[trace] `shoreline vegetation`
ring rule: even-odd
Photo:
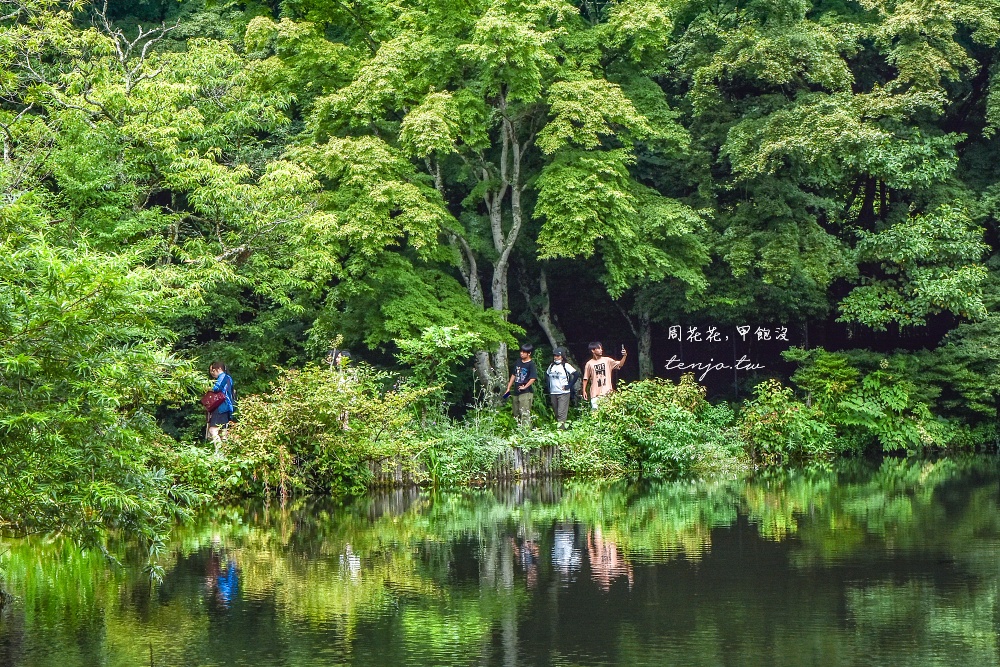
[[[776,380],[763,381],[737,411],[727,403],[711,404],[691,373],[677,381],[653,379],[624,384],[595,410],[574,408],[570,430],[558,431],[544,400],[535,401],[534,428],[518,428],[505,405],[473,405],[461,419],[450,418],[439,405],[431,409],[438,388],[414,388],[366,365],[355,368],[350,382],[320,365],[282,372],[268,393],[248,397],[240,407],[241,417],[218,452],[195,446],[183,450],[175,464],[182,482],[210,496],[264,495],[285,498],[303,493],[358,494],[379,484],[396,483],[441,487],[478,485],[503,476],[527,475],[533,463],[547,474],[594,478],[699,476],[815,462],[873,453],[898,454],[974,450],[995,446],[996,431],[988,422],[975,427],[934,416],[929,406],[907,392],[912,387],[884,360],[866,375],[828,352],[817,357],[832,373],[809,366],[793,377],[812,385],[806,401]],[[377,478],[375,470],[395,471],[392,475]]]
[[[358,0],[347,5],[325,0],[0,0],[0,531],[64,534],[103,550],[114,532],[135,535],[147,546],[151,573],[173,523],[221,497],[364,493],[379,467],[431,486],[478,484],[516,455],[555,457],[562,472],[582,477],[697,475],[877,453],[968,451],[997,445],[1000,362],[1000,0],[778,0],[748,3],[734,0]],[[519,430],[499,400],[516,343],[532,342],[540,369],[557,346],[577,354],[594,338],[636,351],[626,382],[594,413],[573,411],[570,430],[556,433],[542,395],[534,399],[534,429]],[[733,403],[698,384],[721,376],[729,358],[660,350],[664,332],[748,325],[781,326],[784,365],[755,356],[764,346],[733,347]],[[228,366],[238,392],[237,422],[220,448],[199,443],[206,425],[195,400],[206,388],[209,361]],[[336,373],[321,362],[332,347],[350,349],[359,361]],[[673,372],[697,371],[679,381],[653,379],[664,360]]]

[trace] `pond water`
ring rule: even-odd
[[[175,530],[166,556],[163,583],[155,584],[138,568],[108,566],[102,556],[55,537],[0,542],[0,571],[5,589],[18,597],[0,611],[0,666],[39,667],[178,665],[796,665],[1000,665],[1000,476],[996,457],[848,463],[732,479],[646,483],[532,483],[457,493],[407,491],[369,497],[345,506],[308,498],[286,506],[216,509]]]

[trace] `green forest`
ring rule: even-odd
[[[996,445],[1000,351],[1000,0],[133,0],[0,0],[0,530],[61,531],[101,544],[110,530],[131,530],[158,550],[171,522],[214,498],[253,495],[360,492],[371,482],[370,462],[398,464],[427,484],[481,482],[504,449],[557,447],[564,471],[581,476],[668,476],[861,454],[967,450]],[[577,368],[595,337],[624,342],[632,353],[624,383],[593,415],[574,410],[572,430],[555,432],[542,390],[535,399],[537,430],[518,430],[500,398],[520,341],[533,341],[543,370],[554,347],[568,343]],[[778,322],[813,336],[783,351],[789,371],[748,374],[732,395],[715,395],[693,377],[665,378],[653,345],[677,322],[733,326],[749,321]],[[221,447],[206,444],[199,396],[209,387],[208,364],[227,363],[239,389],[238,420]],[[355,353],[347,375],[327,367],[327,351],[337,347]]]

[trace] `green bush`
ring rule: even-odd
[[[794,348],[785,353],[786,357],[801,364],[792,377],[793,382],[807,392],[827,423],[835,428],[843,442],[856,450],[875,448],[881,451],[910,451],[927,448],[969,448],[993,440],[991,423],[966,424],[963,419],[950,419],[941,415],[936,402],[941,390],[925,381],[928,371],[923,361],[908,353],[901,353],[886,357],[867,352],[831,353],[821,349],[806,351]]]
[[[552,434],[559,448],[561,468],[565,474],[586,477],[617,478],[635,469],[635,464],[626,453],[623,442],[618,438],[612,437],[590,416],[586,416],[572,422],[572,429]]]
[[[450,401],[462,391],[457,387],[458,369],[467,366],[475,351],[486,346],[483,337],[475,332],[462,331],[458,326],[431,326],[422,330],[419,337],[394,340],[399,349],[397,360],[411,368],[410,376],[406,381],[408,386],[434,388],[419,404],[422,418]]]
[[[179,444],[163,450],[160,459],[161,465],[172,474],[175,481],[209,498],[218,498],[225,495],[226,474],[229,462],[226,458],[208,447],[185,444]]]
[[[662,379],[650,379],[626,385],[603,401],[585,427],[607,457],[617,460],[618,465],[626,469],[640,469],[646,475],[659,476],[667,474],[697,472],[730,467],[737,464],[741,451],[739,435],[732,425],[732,411],[726,406],[712,407],[705,398],[705,388],[697,384],[692,375],[684,375],[678,384]]]
[[[66,533],[103,549],[110,531],[125,531],[146,541],[154,560],[173,519],[204,499],[187,487],[174,482],[157,461],[161,449],[172,446],[153,416],[157,406],[187,402],[202,377],[172,352],[173,333],[159,323],[171,306],[172,288],[155,280],[140,265],[139,252],[113,256],[92,250],[81,241],[71,249],[54,246],[43,232],[55,215],[45,210],[36,196],[20,195],[0,206],[0,530]]]
[[[768,464],[826,458],[839,449],[836,430],[824,420],[822,412],[795,399],[792,390],[771,379],[757,385],[754,398],[746,402],[739,419],[739,431],[747,444],[749,454],[754,461]]]
[[[426,467],[431,482],[437,486],[456,486],[485,480],[496,464],[498,457],[508,446],[512,419],[507,412],[477,408],[468,413],[463,421],[452,420],[444,416],[429,422],[420,434],[422,448],[419,459]]]
[[[382,389],[391,377],[362,364],[342,371],[311,365],[301,370],[283,370],[268,393],[246,397],[240,403],[240,420],[233,426],[224,450],[230,463],[230,480],[225,483],[246,493],[279,492],[283,497],[296,490],[337,494],[363,492],[370,480],[369,463],[378,461],[413,466],[419,447],[414,438],[413,406],[432,390]]]

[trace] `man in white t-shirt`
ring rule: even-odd
[[[620,369],[627,360],[627,352],[624,345],[621,349],[622,357],[620,361],[604,355],[602,343],[596,341],[590,343],[589,348],[593,357],[586,364],[584,372],[582,392],[584,399],[589,399],[594,410],[601,399],[613,391],[612,378],[612,371]]]

